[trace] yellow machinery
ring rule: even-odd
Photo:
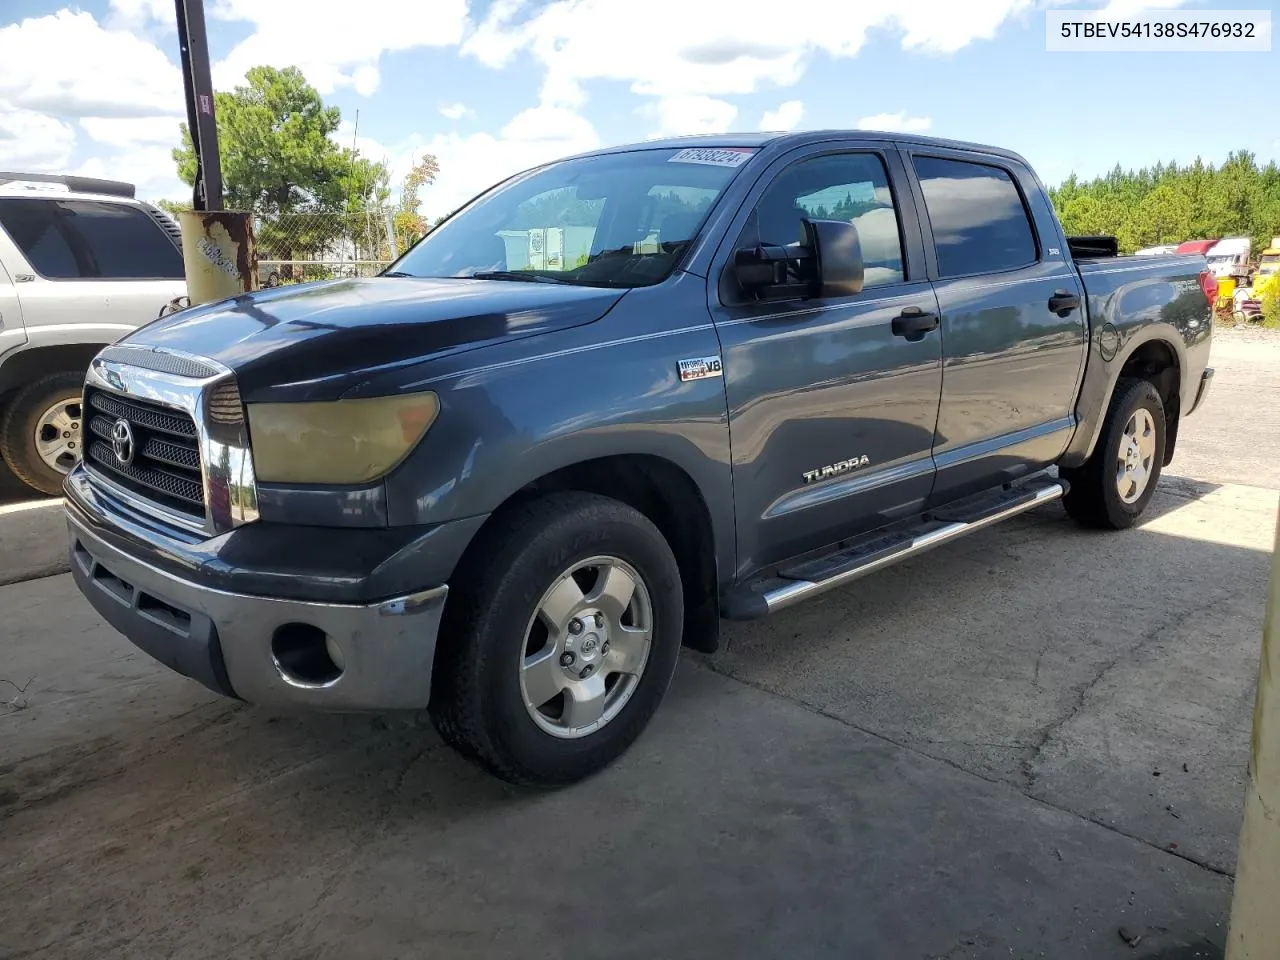
[[[1229,317],[1234,313],[1234,295],[1236,287],[1236,280],[1232,277],[1222,277],[1217,280],[1218,287],[1216,301],[1214,307],[1215,313]]]

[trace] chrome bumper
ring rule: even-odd
[[[154,658],[220,693],[258,704],[305,707],[335,711],[413,709],[425,707],[429,701],[433,656],[448,587],[443,586],[369,605],[330,604],[236,594],[205,587],[137,560],[106,542],[68,516],[72,572],[81,591],[108,622]],[[273,650],[273,643],[302,624],[323,632],[341,665],[337,676],[314,682],[290,673]]]

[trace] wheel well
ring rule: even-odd
[[[490,517],[485,526],[502,522],[502,515],[509,506],[554,492],[577,491],[612,497],[636,509],[656,525],[669,544],[679,565],[685,597],[684,645],[710,654],[719,647],[719,599],[714,535],[709,510],[696,484],[681,468],[660,457],[645,455],[620,455],[581,462],[547,474],[518,490]],[[483,526],[474,539],[479,541]]]
[[[8,357],[0,368],[0,398],[47,374],[62,371],[82,372],[88,370],[91,359],[108,344],[70,344],[26,349]]]
[[[1166,342],[1156,340],[1142,344],[1124,364],[1119,376],[1147,380],[1154,385],[1161,398],[1166,418],[1166,439],[1163,465],[1168,465],[1172,459],[1176,443],[1180,418],[1180,369],[1176,353]]]

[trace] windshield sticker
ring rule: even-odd
[[[669,158],[668,162],[697,164],[727,167],[739,167],[756,151],[752,148],[687,148],[681,150],[675,155]]]

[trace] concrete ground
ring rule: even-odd
[[[546,794],[507,788],[457,759],[420,719],[283,715],[222,700],[157,666],[101,623],[63,575],[0,587],[0,676],[27,687],[0,690],[0,958],[320,958],[519,957],[1162,958],[1220,957],[1226,930],[1265,592],[1280,483],[1280,338],[1226,331],[1214,343],[1217,379],[1207,408],[1185,423],[1178,456],[1141,527],[1119,535],[1082,532],[1054,504],[759,624],[725,626],[726,649],[712,658],[687,655],[656,722],[617,766],[574,788]],[[0,515],[3,554],[10,555],[10,529]]]

